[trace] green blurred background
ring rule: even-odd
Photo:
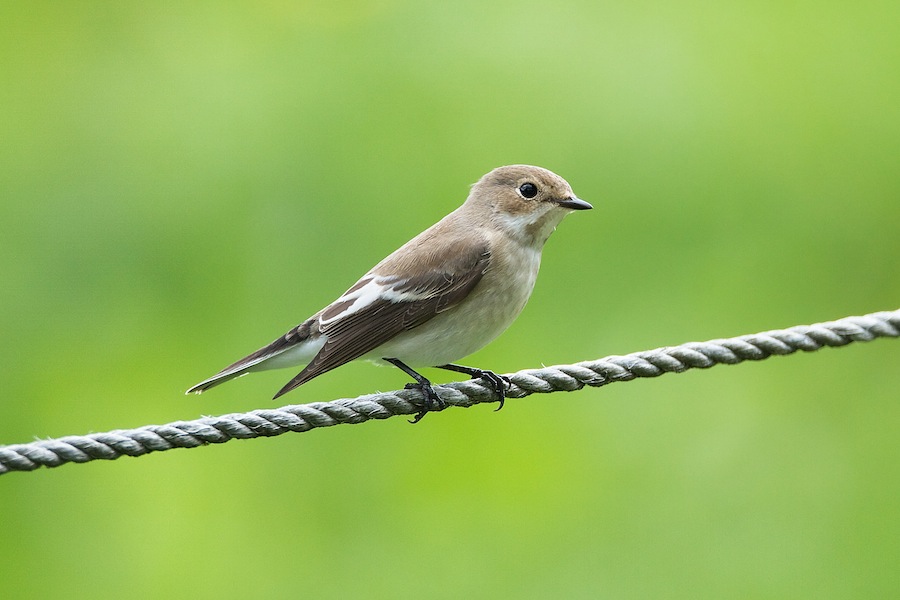
[[[545,249],[543,272],[527,310],[503,337],[465,362],[502,372],[900,308],[900,6],[895,2],[416,2],[359,2],[5,3],[0,8],[0,365],[0,444],[278,406],[269,398],[293,372],[259,373],[195,398],[182,395],[187,387],[277,336],[337,296],[375,262],[458,205],[474,180],[498,164],[536,163],[561,173],[596,210],[567,218]],[[497,414],[485,406],[433,415],[414,428],[403,419],[2,477],[0,484],[0,598],[196,597],[435,598],[894,598],[900,589],[899,342],[879,341],[814,354],[516,401]],[[399,388],[406,376],[361,362],[319,378],[281,400],[302,403]]]

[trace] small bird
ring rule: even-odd
[[[533,290],[539,268],[542,248],[561,220],[572,211],[593,208],[590,204],[576,197],[567,181],[549,170],[529,165],[511,165],[493,169],[472,186],[469,196],[461,206],[378,263],[339,298],[279,338],[189,389],[187,393],[199,393],[249,372],[305,365],[303,369],[274,395],[274,399],[324,373],[355,359],[383,361],[398,367],[416,381],[405,387],[422,391],[426,403],[412,422],[418,422],[428,411],[446,408],[428,380],[412,368],[432,366],[484,379],[498,393],[501,409],[509,380],[491,371],[452,364],[488,344],[506,329],[521,312]]]

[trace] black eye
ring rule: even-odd
[[[529,199],[533,198],[537,195],[538,191],[536,186],[533,183],[527,182],[520,185],[518,189],[519,192],[524,198]]]

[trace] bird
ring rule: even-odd
[[[573,211],[592,209],[592,205],[576,196],[568,182],[548,169],[529,165],[507,165],[492,170],[472,185],[465,203],[378,263],[337,299],[277,339],[190,388],[187,393],[199,393],[249,372],[303,366],[302,370],[275,394],[275,399],[309,381],[352,360],[363,359],[395,365],[415,381],[405,388],[421,390],[425,401],[412,422],[418,422],[427,412],[446,408],[429,380],[414,368],[435,367],[483,379],[498,394],[501,409],[510,380],[489,370],[454,364],[488,344],[509,327],[523,309],[535,285],[544,244],[563,218]]]

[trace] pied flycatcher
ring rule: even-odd
[[[358,358],[393,363],[416,381],[406,386],[422,390],[426,403],[413,422],[420,420],[428,410],[445,408],[427,379],[412,367],[434,366],[485,379],[498,393],[502,407],[508,381],[491,371],[451,364],[488,344],[515,320],[531,295],[539,269],[542,247],[557,225],[569,212],[593,207],[575,196],[567,181],[550,171],[536,166],[515,165],[496,168],[476,182],[464,204],[381,261],[335,301],[276,340],[187,390],[196,394],[248,372],[305,365],[303,369],[275,395],[275,399],[319,375]]]

